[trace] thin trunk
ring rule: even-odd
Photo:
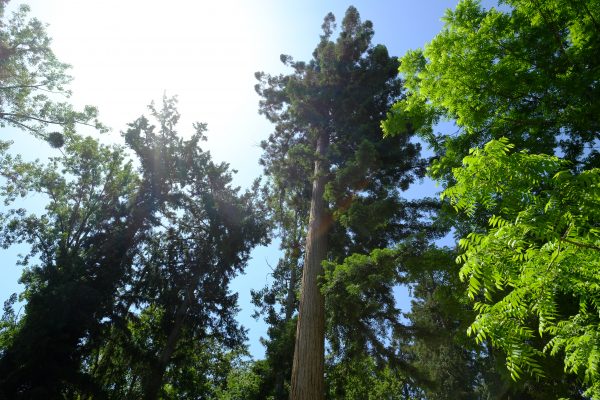
[[[176,312],[174,324],[170,332],[165,345],[156,363],[144,385],[144,398],[147,400],[153,400],[157,399],[161,387],[163,383],[164,374],[178,343],[190,305],[194,300],[193,288],[189,287],[186,291],[184,299],[182,303],[178,308]]]
[[[318,280],[323,271],[321,263],[326,258],[327,250],[327,236],[330,225],[330,219],[326,209],[323,197],[327,176],[327,165],[325,158],[329,138],[326,132],[321,132],[318,138],[311,201],[309,225],[306,243],[306,250],[302,281],[292,373],[290,400],[320,400],[324,398],[324,301],[318,286]]]
[[[132,376],[127,392],[126,398],[133,398],[132,395],[133,390],[137,382],[138,378],[138,376],[136,375],[132,375]]]
[[[298,277],[298,262],[300,255],[300,241],[298,229],[299,220],[298,209],[295,213],[294,223],[289,246],[290,250],[285,260],[286,265],[289,269],[290,274],[285,301],[285,313],[283,325],[287,325],[292,318],[296,309],[296,289]],[[290,396],[286,388],[286,381],[291,377],[285,368],[278,369],[275,373],[274,396],[274,400],[284,400]]]
[[[289,259],[290,277],[289,283],[287,289],[285,304],[285,312],[284,323],[287,324],[292,318],[295,310],[296,296],[296,287],[297,277],[298,259],[292,254]],[[275,395],[275,400],[281,400],[287,397],[285,386],[286,378],[290,377],[283,369],[277,371],[275,375],[275,387],[274,391]]]
[[[292,238],[293,238],[291,246],[293,246],[289,258],[290,278],[286,297],[285,308],[285,322],[288,322],[292,317],[294,313],[297,298],[296,293],[298,262],[300,255],[300,241],[301,232],[299,228],[299,211],[295,209],[294,216],[294,226],[292,234]]]
[[[286,296],[285,315],[285,322],[288,322],[292,318],[294,311],[296,299],[295,288],[296,284],[297,264],[297,260],[290,260],[290,278]]]

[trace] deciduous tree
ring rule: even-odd
[[[576,273],[575,264],[593,269],[596,214],[589,204],[594,201],[599,152],[600,127],[597,116],[600,105],[598,99],[600,11],[598,1],[588,0],[575,2],[512,0],[502,2],[501,8],[483,9],[477,1],[465,0],[446,14],[444,29],[423,49],[410,52],[403,58],[400,70],[406,80],[407,96],[394,106],[382,127],[389,132],[410,124],[432,147],[438,156],[429,170],[447,189],[446,194],[463,213],[447,215],[453,220],[458,235],[464,236],[463,277],[468,279],[479,317],[471,328],[480,341],[489,340],[507,353],[507,364],[515,378],[544,373],[547,384],[574,398],[582,397],[577,381],[552,367],[556,360],[543,355],[565,350],[565,368],[587,379],[591,395],[596,396],[593,354],[587,369],[583,367],[580,349],[574,342],[583,343],[593,330],[593,323],[562,337],[556,329],[582,321],[587,296],[592,292],[572,292],[573,283],[561,280]],[[445,119],[455,122],[455,132],[434,132],[436,123]],[[507,313],[499,320],[500,308]],[[583,184],[590,188],[584,193]]]
[[[15,243],[30,243],[31,250],[22,264],[32,263],[21,278],[25,285],[25,315],[14,333],[2,335],[4,347],[0,354],[0,397],[19,398],[75,397],[112,398],[136,397],[150,399],[165,396],[184,398],[208,397],[216,387],[204,375],[225,379],[226,372],[216,373],[210,363],[224,363],[226,352],[237,350],[246,336],[235,320],[237,295],[229,293],[228,286],[231,279],[245,267],[251,247],[265,242],[266,222],[253,190],[243,193],[231,186],[231,174],[226,163],[217,164],[198,145],[204,138],[205,124],[196,124],[196,133],[188,140],[179,138],[176,128],[179,117],[174,99],[164,99],[161,109],[150,107],[158,127],[142,116],[125,131],[126,142],[138,158],[140,168],[136,171],[122,148],[102,146],[96,140],[72,135],[61,156],[53,158],[47,166],[39,162],[23,162],[20,158],[4,154],[0,171],[6,181],[0,190],[9,207],[21,196],[39,194],[47,196],[46,212],[36,216],[16,207],[3,214],[1,243],[5,246]]]
[[[71,94],[68,88],[71,78],[68,74],[69,65],[59,61],[50,47],[51,41],[47,34],[44,24],[37,19],[29,17],[29,6],[21,5],[11,16],[6,16],[6,6],[9,0],[1,0],[0,5],[0,127],[12,126],[46,140],[54,147],[61,147],[68,136],[75,132],[77,125],[88,125],[96,129],[105,130],[104,126],[97,120],[97,109],[89,105],[78,111],[66,100]]]

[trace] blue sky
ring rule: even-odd
[[[447,8],[455,7],[456,1],[438,0],[364,0],[360,1],[324,0],[289,1],[285,0],[190,1],[118,0],[91,1],[71,0],[29,0],[33,14],[48,25],[49,34],[53,39],[53,48],[60,59],[72,65],[74,104],[92,104],[99,107],[102,120],[114,130],[102,140],[120,142],[119,132],[130,122],[146,111],[146,104],[164,95],[178,95],[181,115],[180,133],[192,134],[191,124],[195,121],[208,122],[208,148],[216,161],[228,161],[237,171],[236,184],[247,187],[261,172],[257,162],[260,155],[259,143],[274,129],[257,111],[259,98],[254,91],[254,71],[286,72],[279,60],[280,53],[289,54],[297,60],[308,60],[319,38],[323,17],[332,10],[340,22],[348,5],[357,6],[363,20],[372,20],[375,31],[374,42],[386,45],[392,55],[402,56],[408,49],[420,47],[430,40],[443,27],[440,19]],[[246,274],[235,281],[231,290],[239,291],[241,311],[238,319],[249,329],[250,349],[253,355],[261,357],[264,350],[257,339],[265,333],[264,323],[251,319],[250,289],[263,287],[269,280],[269,265],[275,265],[278,257],[277,245],[255,250]],[[21,273],[14,263],[16,249],[3,253],[0,274],[0,301],[19,289],[16,281]],[[31,158],[48,156],[47,146],[15,134],[15,151],[23,152]],[[412,190],[410,196],[434,195],[434,185],[427,184]],[[17,0],[11,0],[11,7],[21,3]]]

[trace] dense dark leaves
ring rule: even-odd
[[[139,158],[138,173],[126,158],[122,149],[101,146],[94,139],[73,137],[64,149],[64,156],[53,158],[47,167],[38,162],[26,163],[5,153],[2,164],[2,173],[6,182],[2,189],[8,206],[20,196],[39,193],[47,196],[46,212],[39,216],[16,209],[7,211],[4,219],[2,241],[4,247],[16,243],[30,243],[32,250],[24,262],[33,264],[23,275],[26,305],[21,326],[10,338],[0,360],[2,395],[11,398],[48,398],[77,393],[112,398],[135,397],[156,398],[172,384],[186,378],[185,370],[195,367],[203,356],[188,352],[191,345],[199,352],[218,345],[227,350],[239,347],[245,336],[234,319],[237,296],[228,292],[229,281],[245,267],[251,247],[265,242],[266,222],[253,192],[240,193],[232,186],[227,164],[215,164],[198,145],[203,138],[204,125],[196,125],[197,132],[188,140],[180,139],[175,130],[178,116],[173,99],[165,99],[160,110],[151,106],[151,113],[160,125],[158,129],[143,117],[134,122],[125,133],[126,142]],[[188,395],[198,393],[190,382]]]

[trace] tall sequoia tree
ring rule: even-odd
[[[364,253],[376,248],[385,247],[407,232],[412,207],[417,205],[403,201],[399,196],[422,172],[418,145],[409,142],[410,134],[403,132],[388,140],[382,139],[379,124],[391,103],[401,96],[401,87],[397,75],[398,60],[389,56],[385,46],[371,44],[373,30],[371,21],[361,22],[357,9],[350,7],[347,11],[338,37],[334,41],[335,18],[331,13],[325,17],[321,39],[309,62],[296,62],[289,56],[282,56],[282,61],[294,70],[292,74],[275,76],[257,73],[260,83],[256,89],[262,97],[259,110],[276,126],[275,131],[263,145],[265,170],[274,182],[287,182],[288,166],[297,165],[312,169],[304,182],[310,184],[310,210],[307,231],[292,374],[291,399],[322,399],[324,395],[324,336],[325,332],[324,301],[318,285],[325,260],[341,260],[353,253]]]

